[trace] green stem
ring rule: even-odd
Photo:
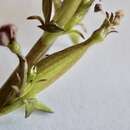
[[[73,46],[63,50],[59,52],[57,52],[40,61],[37,65],[38,69],[37,81],[33,83],[33,84],[30,88],[26,87],[25,92],[26,92],[25,97],[29,97],[37,95],[40,92],[51,84],[55,81],[63,74],[69,69],[77,62],[90,46],[95,44],[96,43],[100,42],[104,40],[104,37],[100,36],[100,30],[99,33],[95,32],[93,34],[89,39],[84,42]],[[43,79],[47,79],[47,81],[41,83],[36,82]],[[27,93],[28,92],[30,93]]]
[[[54,19],[58,25],[59,24],[61,26],[63,26],[68,23],[68,21],[72,18],[76,11],[82,1],[83,0],[64,0],[63,5],[63,7],[61,7],[57,14],[54,18]]]
[[[24,101],[18,100],[17,101],[12,104],[13,105],[8,105],[5,107],[3,107],[5,108],[0,111],[0,116],[4,116],[4,115],[9,113],[15,110],[16,110],[24,105],[23,102]]]
[[[79,24],[82,20],[90,8],[92,4],[94,1],[95,0],[83,0],[80,4],[80,5],[73,17],[71,18],[69,22],[65,25],[65,29],[68,30],[70,29],[75,25]]]
[[[51,45],[52,45],[59,35],[63,34],[61,33],[49,33],[45,32],[44,34],[33,47],[28,54],[27,57],[26,56],[29,65],[29,69],[32,65],[34,65],[40,60],[42,56],[44,56],[46,52],[47,52]]]

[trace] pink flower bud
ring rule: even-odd
[[[0,27],[0,45],[4,46],[8,46],[11,42],[12,41],[16,39],[16,35],[17,29],[15,25],[11,24],[6,24],[8,25],[4,25]]]
[[[98,4],[100,3],[96,4],[94,8],[94,12],[99,12],[103,10],[102,5],[103,4]]]

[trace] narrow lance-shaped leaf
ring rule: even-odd
[[[39,16],[33,15],[35,16],[30,16],[26,19],[31,20],[37,20],[42,24],[40,25],[44,25],[44,22],[41,16]]]
[[[44,30],[45,31],[52,33],[64,32],[63,31],[65,30],[63,29],[59,26],[53,21],[52,21],[44,26],[42,25],[38,26],[39,28]]]
[[[25,118],[27,118],[31,115],[33,111],[41,111],[49,113],[50,113],[54,112],[48,107],[36,99],[34,98],[30,98],[32,99],[28,99],[24,101],[25,105]]]

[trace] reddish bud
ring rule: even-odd
[[[8,46],[11,42],[12,41],[16,39],[16,35],[17,29],[15,25],[11,24],[6,24],[8,25],[4,25],[0,27],[0,45],[4,46]]]
[[[103,10],[102,8],[102,4],[98,4],[100,3],[96,4],[94,8],[94,12],[99,12]]]

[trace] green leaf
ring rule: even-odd
[[[53,110],[44,104],[39,101],[37,101],[37,104],[36,102],[35,107],[37,110],[49,113],[53,113]]]
[[[42,9],[45,20],[45,23],[48,23],[50,21],[52,10],[52,0],[42,0]]]
[[[34,110],[35,109],[33,103],[34,102],[30,102],[27,100],[25,100],[25,118],[28,118]]]
[[[49,113],[53,113],[53,111],[48,107],[36,99],[34,98],[29,98],[31,99],[27,99],[24,101],[25,105],[25,118],[27,118],[31,115],[33,111],[38,111],[36,110],[45,112]]]

